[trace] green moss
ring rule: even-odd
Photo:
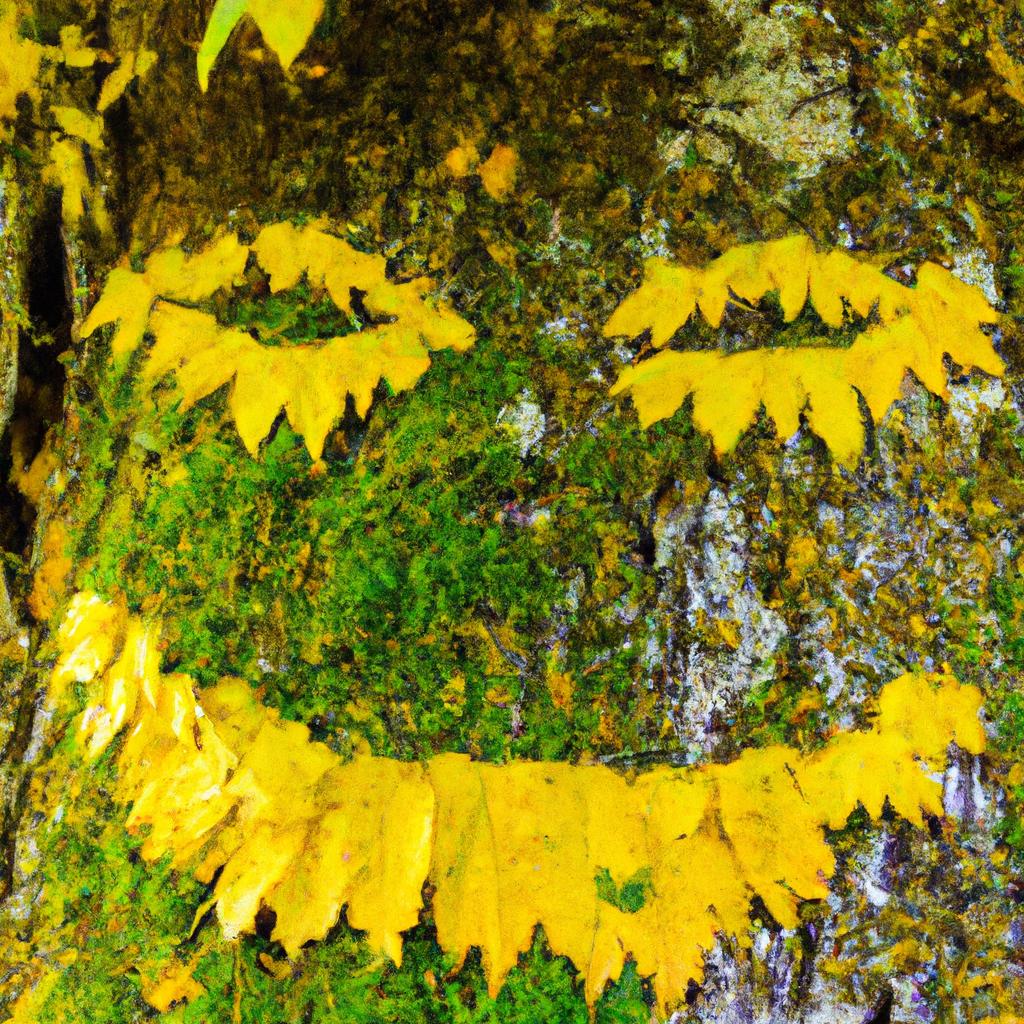
[[[602,868],[595,877],[595,882],[598,898],[610,904],[624,913],[637,913],[644,905],[647,898],[652,892],[651,873],[649,869],[641,869],[619,886],[615,882],[607,868]]]

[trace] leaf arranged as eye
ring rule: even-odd
[[[732,763],[681,769],[662,767],[627,778],[605,767],[543,762],[478,763],[461,754],[442,754],[421,765],[365,755],[343,762],[305,729],[257,703],[244,681],[225,679],[196,698],[190,678],[160,673],[152,644],[158,628],[87,592],[74,597],[58,637],[61,650],[52,685],[58,700],[69,678],[88,684],[93,696],[79,720],[78,735],[89,757],[99,756],[121,729],[126,735],[118,756],[118,799],[131,805],[127,827],[145,834],[140,853],[149,861],[166,856],[214,885],[212,900],[225,937],[252,931],[261,905],[276,912],[273,934],[290,957],[326,934],[343,912],[373,947],[400,963],[403,934],[421,918],[424,882],[433,887],[431,910],[440,946],[462,962],[471,948],[479,947],[490,990],[496,994],[541,925],[552,950],[573,960],[591,1004],[632,956],[666,1011],[682,1003],[689,982],[702,980],[704,958],[720,932],[748,944],[750,899],[756,894],[783,927],[796,927],[800,900],[825,898],[836,863],[823,830],[841,827],[859,802],[875,818],[886,800],[912,823],[923,824],[922,811],[942,815],[941,785],[928,773],[944,769],[950,740],[977,754],[984,746],[979,691],[946,675],[906,674],[883,688],[871,730],[838,734],[814,754],[779,745],[747,751]],[[627,892],[630,900],[608,899],[608,890]]]
[[[203,92],[207,90],[210,70],[239,20],[245,15],[250,16],[259,27],[265,41],[278,57],[283,69],[287,70],[304,47],[324,11],[324,0],[217,0],[209,21],[198,53],[197,64],[200,85]]]
[[[717,452],[731,451],[762,405],[783,438],[796,432],[802,414],[840,462],[855,465],[863,449],[865,435],[856,392],[860,393],[877,423],[898,395],[908,369],[934,394],[948,396],[944,354],[965,368],[977,368],[999,377],[1004,365],[979,325],[997,322],[997,315],[981,293],[936,264],[926,263],[918,268],[915,288],[902,286],[877,269],[841,251],[818,254],[805,236],[793,236],[775,241],[736,246],[702,269],[676,265],[657,257],[647,261],[642,286],[619,305],[603,329],[606,336],[638,335],[649,329],[653,347],[662,349],[698,310],[711,326],[719,326],[730,302],[756,303],[772,292],[777,293],[785,322],[793,321],[809,301],[827,327],[841,328],[851,313],[864,318],[875,312],[878,322],[866,328],[848,348],[818,346],[759,349],[730,354],[713,351],[662,351],[623,370],[611,394],[630,393],[643,427],[673,414],[692,393],[694,425],[710,434]]]
[[[250,250],[231,233],[192,257],[176,247],[154,253],[140,273],[119,267],[110,273],[103,293],[82,327],[85,338],[103,325],[117,323],[111,349],[116,357],[136,349],[148,330],[156,340],[142,371],[143,379],[153,384],[167,374],[173,374],[182,392],[184,409],[230,382],[229,406],[244,444],[253,456],[283,409],[295,431],[303,437],[313,460],[320,458],[327,433],[344,413],[347,397],[352,395],[358,415],[366,416],[376,385],[384,378],[396,392],[411,388],[430,366],[430,351],[447,348],[463,351],[475,342],[475,330],[446,304],[430,300],[431,279],[424,277],[396,284],[387,278],[384,257],[363,253],[318,227],[280,223],[263,228]],[[241,329],[221,327],[213,315],[182,303],[198,303],[230,285],[243,273],[251,251],[270,279],[270,288],[275,294],[294,287],[304,275],[314,289],[324,289],[342,314],[353,316],[352,289],[360,292],[364,309],[386,322],[326,341],[277,347],[264,345]]]

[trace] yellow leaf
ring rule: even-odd
[[[603,329],[606,336],[636,335],[650,329],[652,344],[659,349],[699,310],[711,325],[718,326],[730,301],[757,302],[776,291],[787,322],[795,318],[808,300],[828,327],[842,327],[852,313],[863,318],[874,312],[879,322],[866,328],[848,348],[816,346],[756,349],[727,355],[717,351],[660,352],[625,369],[610,393],[632,395],[642,427],[672,415],[688,395],[693,395],[693,424],[711,435],[716,452],[730,452],[762,406],[773,421],[779,437],[788,438],[799,428],[801,414],[842,464],[855,464],[863,449],[865,433],[856,393],[862,396],[877,423],[898,395],[908,369],[935,394],[948,396],[944,355],[963,366],[1000,376],[1004,365],[980,325],[998,319],[980,291],[933,263],[920,266],[915,288],[903,287],[878,270],[840,251],[818,255],[803,235],[775,241],[734,247],[703,269],[674,265],[656,256],[646,263],[643,285],[621,302]]]
[[[85,142],[95,149],[102,149],[104,144],[102,139],[103,123],[101,119],[73,107],[57,106],[51,106],[50,110],[62,131],[66,134]]]
[[[186,302],[198,302],[229,286],[244,270],[250,250],[232,233],[223,236],[197,254],[189,257],[178,247],[158,251],[151,255],[142,274],[120,266],[110,272],[101,296],[82,326],[82,337],[90,337],[100,326],[118,324],[111,345],[115,358],[131,352],[142,342],[152,306],[159,296]]]
[[[517,172],[518,156],[512,147],[499,143],[493,149],[487,160],[480,164],[477,170],[486,191],[499,202],[507,198],[514,188]]]
[[[258,26],[268,46],[277,54],[283,69],[287,71],[304,46],[323,13],[324,0],[217,0],[200,47],[197,63],[200,86],[204,93],[208,86],[209,72],[235,26],[244,15],[250,16]]]
[[[134,350],[148,329],[156,339],[142,376],[151,383],[172,372],[181,390],[185,409],[231,381],[229,405],[244,445],[254,455],[282,409],[316,461],[321,456],[328,431],[344,414],[347,397],[352,395],[358,416],[367,415],[376,386],[384,379],[397,393],[413,386],[430,365],[429,351],[449,347],[461,352],[473,344],[476,332],[449,305],[430,299],[428,277],[397,284],[386,277],[386,262],[382,256],[362,253],[314,225],[300,228],[285,222],[263,228],[253,247],[259,265],[269,274],[271,290],[276,293],[295,286],[304,275],[313,289],[325,289],[342,312],[352,315],[352,289],[360,291],[365,309],[386,323],[318,343],[276,347],[262,344],[245,331],[220,327],[212,315],[176,303],[198,303],[229,284],[243,272],[250,251],[230,233],[192,257],[175,247],[151,254],[141,274],[122,267],[111,271],[102,294],[83,325],[83,338],[105,324],[119,324],[111,345],[115,357]]]
[[[82,325],[82,338],[89,337],[100,327],[110,323],[118,325],[112,341],[112,351],[115,356],[120,356],[132,351],[142,342],[152,305],[156,298],[156,294],[144,275],[121,267],[110,270],[101,296]]]
[[[152,1007],[162,1013],[167,1011],[174,1003],[185,1002],[197,998],[205,993],[205,989],[193,976],[193,967],[185,964],[172,963],[162,970],[154,983],[144,986],[143,997]]]
[[[425,883],[434,891],[431,909],[440,947],[461,963],[473,947],[480,949],[490,992],[495,995],[540,925],[552,950],[573,960],[591,1005],[632,956],[665,1012],[681,1004],[690,981],[701,982],[704,957],[722,932],[748,945],[750,901],[756,894],[783,927],[796,927],[799,901],[824,898],[836,866],[824,829],[841,827],[859,802],[876,818],[887,798],[897,812],[920,824],[922,810],[941,815],[941,787],[929,773],[944,770],[950,740],[977,754],[984,748],[979,691],[945,675],[906,674],[882,689],[871,730],[840,734],[811,756],[781,745],[745,752],[732,763],[680,769],[661,767],[629,777],[605,767],[538,762],[486,765],[459,754],[442,754],[421,765],[361,754],[344,763],[305,728],[258,704],[244,681],[226,678],[196,699],[187,676],[160,674],[149,652],[139,655],[141,637],[155,635],[157,624],[129,620],[123,649],[116,630],[122,614],[90,593],[74,598],[58,637],[61,655],[55,675],[77,677],[93,686],[92,708],[113,704],[111,679],[134,665],[140,696],[123,718],[117,795],[131,805],[128,828],[149,827],[141,854],[149,861],[169,854],[176,868],[192,864],[200,882],[212,882],[217,917],[226,938],[252,931],[261,906],[276,913],[273,935],[294,958],[306,942],[324,937],[342,912],[376,949],[400,962],[403,932],[418,924]],[[114,736],[109,729],[89,737],[98,745],[110,744]]]
[[[19,10],[18,5],[10,0],[4,0],[0,7],[0,121],[12,121],[17,115],[16,101],[20,95],[26,94],[38,100],[36,81],[44,48],[31,40],[23,39],[18,32]]]
[[[128,625],[123,648],[119,658],[105,673],[105,689],[101,703],[93,705],[84,713],[79,728],[79,741],[85,744],[88,757],[97,757],[129,720],[134,719],[137,702],[141,699],[155,700],[155,686],[159,667],[158,656],[152,631],[136,620],[131,620]]]
[[[158,56],[153,50],[141,49],[136,52],[131,52],[124,56],[103,82],[97,104],[97,112],[102,114],[122,96],[130,83],[136,78],[143,78],[156,63]]]
[[[120,641],[120,635],[124,627],[124,616],[118,606],[102,601],[95,593],[85,592],[74,595],[58,630],[57,639],[61,654],[51,675],[48,703],[52,706],[58,705],[68,682],[90,682],[104,672],[109,664]]]
[[[338,309],[352,313],[351,295],[353,288],[363,293],[363,304],[370,313],[394,318],[404,327],[417,332],[430,349],[452,348],[461,352],[473,345],[474,329],[443,302],[429,302],[425,297],[433,284],[429,278],[419,278],[403,283],[392,283],[386,276],[386,260],[379,255],[363,253],[313,224],[300,228],[286,222],[264,227],[253,247],[261,267],[270,275],[271,290],[276,293],[292,288],[305,275],[313,289],[325,288]]]
[[[180,247],[174,247],[158,251],[147,260],[144,273],[157,295],[169,299],[191,303],[198,302],[229,286],[244,270],[249,254],[248,247],[240,243],[235,233],[227,233],[194,255],[186,255]]]
[[[620,303],[605,326],[604,332],[606,336],[626,335],[635,336],[649,328],[654,347],[663,347],[694,312],[700,283],[699,273],[687,267],[674,265],[659,257],[652,257],[645,265],[643,287],[630,295]]]
[[[303,437],[312,459],[320,459],[328,430],[343,415],[347,396],[353,395],[357,414],[366,416],[375,386],[385,377],[396,392],[410,388],[430,365],[429,354],[413,330],[390,324],[326,341],[320,345],[266,346],[237,329],[221,329],[212,315],[162,302],[156,305],[149,322],[156,340],[143,373],[151,382],[172,371],[183,394],[183,409],[233,380],[229,405],[242,440],[253,456],[282,409],[295,431]]]

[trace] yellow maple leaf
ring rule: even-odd
[[[461,964],[471,947],[480,949],[490,992],[496,993],[540,925],[553,952],[572,959],[591,1005],[632,957],[666,1011],[682,1003],[689,982],[702,980],[704,956],[722,932],[748,945],[750,899],[756,894],[783,927],[796,927],[799,900],[824,898],[836,864],[823,830],[841,826],[859,802],[876,818],[885,800],[915,823],[942,810],[940,784],[927,773],[944,769],[950,740],[977,754],[984,748],[979,691],[946,675],[907,674],[883,688],[872,729],[838,735],[813,755],[780,745],[745,752],[730,764],[678,769],[661,767],[628,778],[605,767],[531,761],[487,766],[458,754],[442,754],[421,765],[361,754],[344,763],[305,728],[258,704],[244,681],[227,678],[197,698],[188,676],[161,674],[150,652],[158,625],[129,618],[121,641],[122,612],[89,593],[75,597],[58,635],[57,689],[70,677],[90,685],[93,694],[81,722],[118,720],[127,736],[119,752],[117,798],[131,805],[127,827],[147,830],[141,856],[150,861],[168,854],[177,868],[192,864],[199,880],[213,883],[217,917],[226,938],[252,931],[261,906],[275,911],[274,937],[293,958],[305,942],[324,937],[343,910],[372,946],[400,963],[403,933],[419,921],[424,883],[433,888],[431,909],[440,946]],[[82,730],[91,757],[113,741],[113,729]]]
[[[876,423],[899,395],[905,373],[911,370],[932,393],[949,397],[943,358],[948,354],[957,364],[1000,376],[1004,366],[980,324],[996,322],[997,315],[978,289],[963,283],[942,267],[927,262],[918,269],[916,287],[903,287],[877,269],[842,252],[817,253],[805,236],[792,237],[734,247],[702,269],[675,265],[655,256],[646,263],[643,285],[619,304],[604,328],[605,336],[636,335],[650,329],[653,347],[662,349],[698,309],[711,326],[719,326],[730,302],[754,303],[777,291],[785,322],[793,321],[809,301],[827,327],[841,328],[852,313],[865,318],[874,311],[879,322],[866,328],[849,347],[810,346],[757,349],[727,355],[716,350],[659,352],[624,369],[610,393],[631,394],[643,427],[673,414],[692,393],[694,425],[709,434],[718,453],[731,451],[762,405],[782,438],[796,433],[802,415],[842,464],[855,464],[863,449],[865,435],[857,394],[863,397]]]
[[[217,0],[209,21],[198,53],[197,66],[201,89],[205,92],[208,86],[210,70],[239,20],[246,14],[257,24],[268,46],[277,54],[283,69],[287,71],[305,45],[323,12],[325,0]]]
[[[229,406],[243,443],[254,456],[282,409],[296,432],[303,437],[313,460],[320,458],[328,431],[343,415],[349,394],[359,416],[366,416],[377,384],[383,379],[397,392],[411,388],[430,366],[430,351],[445,348],[463,351],[474,343],[475,330],[448,305],[429,298],[432,281],[425,277],[398,283],[388,280],[383,256],[363,253],[316,226],[281,223],[263,228],[251,249],[275,294],[293,287],[305,276],[313,289],[324,289],[340,311],[352,317],[352,290],[360,292],[364,308],[384,323],[320,342],[276,347],[263,344],[241,329],[221,327],[212,315],[179,303],[197,304],[233,282],[244,270],[250,251],[232,233],[191,257],[176,247],[151,254],[140,274],[122,266],[110,272],[103,293],[81,328],[86,337],[105,324],[118,323],[111,347],[116,357],[137,348],[148,329],[156,340],[141,373],[150,384],[172,372],[182,393],[184,409],[230,382]]]
[[[243,272],[250,249],[239,242],[237,235],[229,232],[195,255],[189,256],[179,247],[160,250],[149,257],[142,273],[137,273],[125,267],[117,267],[109,273],[102,294],[82,325],[82,338],[89,337],[102,326],[109,324],[118,325],[110,345],[115,358],[133,351],[143,340],[152,307],[159,297],[191,303],[198,302],[229,286]]]

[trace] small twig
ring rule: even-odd
[[[841,84],[829,88],[800,100],[795,104],[787,115],[787,119],[790,119],[803,107],[834,94],[851,90],[850,86]]]

